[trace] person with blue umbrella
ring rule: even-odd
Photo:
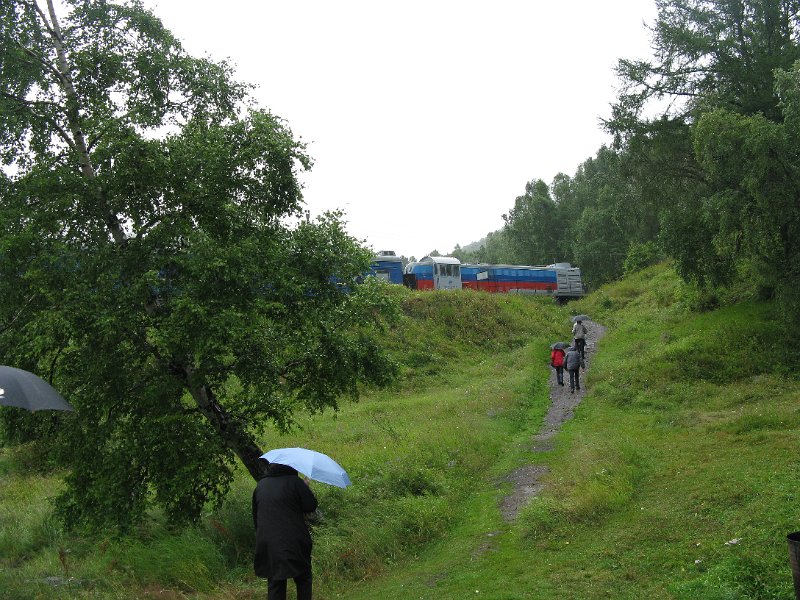
[[[287,580],[293,579],[297,589],[297,600],[312,600],[312,580],[311,559],[312,541],[304,516],[317,510],[317,499],[305,480],[300,478],[296,469],[290,466],[268,461],[267,475],[259,481],[253,493],[252,504],[253,519],[256,530],[256,547],[254,559],[255,575],[268,579],[268,600],[286,600]]]

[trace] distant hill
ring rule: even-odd
[[[485,245],[487,238],[485,237],[478,241],[467,244],[462,246],[461,249],[467,252],[471,252],[479,250],[481,246]]]

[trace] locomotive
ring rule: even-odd
[[[403,267],[401,258],[390,251],[383,251],[373,258],[370,275],[382,278],[391,283],[402,284],[417,290],[446,289],[471,289],[493,293],[510,293],[548,295],[561,302],[584,296],[586,292],[579,268],[566,263],[557,263],[545,266],[510,265],[506,264],[462,264],[456,257],[428,256]]]

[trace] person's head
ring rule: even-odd
[[[296,475],[297,471],[293,467],[286,465],[275,463],[270,463],[268,469],[268,474],[272,476],[287,475]]]

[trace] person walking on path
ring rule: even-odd
[[[580,370],[581,368],[585,370],[585,362],[579,350],[574,345],[567,350],[564,361],[566,368],[569,374],[570,384],[570,392],[574,393],[576,389],[580,391]]]
[[[585,359],[585,353],[586,337],[588,330],[580,319],[573,324],[572,333],[576,347],[580,353],[582,359]]]
[[[551,352],[551,366],[555,369],[558,385],[564,386],[564,378],[563,374],[564,368],[564,361],[565,353],[563,349],[559,347],[560,348],[553,348]]]
[[[256,547],[254,561],[254,569],[257,576],[268,579],[268,600],[286,600],[287,580],[291,578],[296,582],[298,600],[312,600],[312,582],[311,559],[312,541],[304,516],[317,510],[317,500],[307,483],[297,475],[297,471],[291,467],[270,462],[266,475],[258,483],[253,493],[252,504],[253,519],[256,530]]]

